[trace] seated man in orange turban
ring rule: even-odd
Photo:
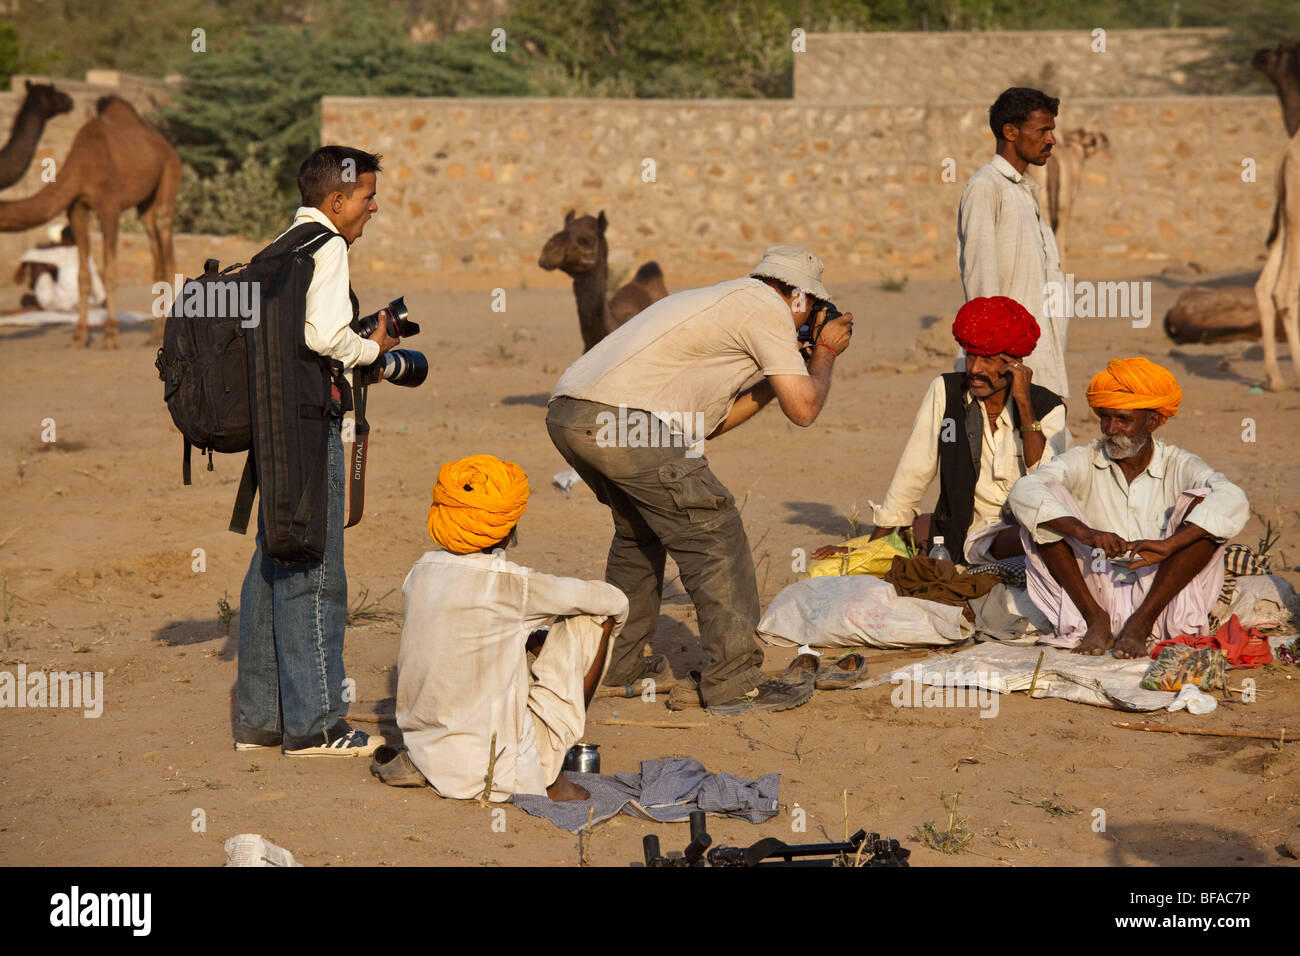
[[[1223,545],[1243,528],[1250,512],[1245,493],[1197,456],[1152,436],[1154,430],[1177,413],[1183,395],[1172,373],[1144,358],[1113,359],[1092,381],[1086,398],[1100,420],[1101,439],[1068,451],[1016,482],[1009,499],[1028,555],[1027,584],[1031,598],[1054,625],[1055,636],[1044,641],[1096,656],[1112,648],[1119,659],[1145,657],[1155,642],[1182,634],[1207,634],[1208,616],[1224,581]]]
[[[560,774],[566,751],[584,735],[586,709],[607,666],[611,634],[616,636],[626,619],[628,603],[623,593],[608,583],[551,576],[505,560],[504,548],[515,541],[515,528],[525,509],[530,487],[522,469],[489,455],[477,455],[443,465],[434,488],[427,529],[440,548],[423,554],[404,581],[404,624],[399,648],[396,717],[409,753],[378,752],[371,770],[384,781],[398,785],[422,785],[421,776],[443,797],[467,799],[483,795],[494,735],[497,754],[488,799],[501,802],[514,793],[545,794],[556,800],[585,799],[589,794]],[[531,635],[550,624],[544,637]]]
[[[953,325],[953,336],[965,351],[965,371],[942,374],[932,381],[916,415],[909,438],[882,505],[874,506],[875,540],[898,528],[912,528],[918,545],[928,551],[931,535],[941,535],[955,561],[976,566],[1023,553],[1017,528],[1003,507],[1015,481],[1067,448],[1065,407],[1059,395],[1032,383],[1032,371],[1021,360],[1033,351],[1040,332],[1035,318],[1015,300],[1000,296],[975,298],[960,307]],[[917,517],[920,503],[937,475],[940,495],[934,514]],[[812,554],[816,559],[847,551],[843,546],[825,546]]]

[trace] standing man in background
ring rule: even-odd
[[[1059,100],[1033,89],[1015,87],[1005,90],[990,108],[990,126],[996,140],[996,156],[969,179],[960,200],[957,229],[959,266],[966,299],[1005,296],[1023,304],[1034,316],[1042,333],[1034,352],[1023,360],[1033,373],[1033,382],[1066,399],[1069,395],[1065,355],[1069,318],[1052,314],[1048,306],[1048,283],[1064,283],[1059,254],[1050,224],[1042,219],[1036,193],[1041,187],[1024,174],[1028,165],[1044,166],[1055,144],[1054,129]]]

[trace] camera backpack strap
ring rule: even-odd
[[[353,399],[355,416],[354,443],[350,458],[348,483],[349,493],[348,518],[345,527],[350,527],[361,521],[364,505],[365,470],[367,461],[369,425],[365,415],[368,386],[361,385],[353,387]]]

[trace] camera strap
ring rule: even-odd
[[[364,505],[364,489],[368,447],[368,436],[370,428],[365,416],[368,386],[354,386],[352,395],[355,414],[354,440],[349,461],[349,499],[348,518],[345,527],[351,527],[361,521]]]

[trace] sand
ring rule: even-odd
[[[233,751],[230,731],[240,588],[253,543],[226,530],[243,456],[218,456],[213,472],[196,462],[192,488],[180,482],[181,440],[169,421],[143,328],[124,332],[120,350],[70,351],[65,328],[0,330],[0,356],[7,371],[0,459],[8,490],[0,524],[0,568],[9,594],[0,669],[99,671],[104,681],[103,716],[91,720],[68,708],[0,711],[6,781],[0,801],[0,864],[219,865],[226,837],[259,832],[309,865],[576,865],[577,838],[510,807],[501,814],[420,791],[386,788],[369,775],[367,759],[302,759]],[[715,844],[841,838],[860,827],[906,841],[915,865],[1296,864],[1284,848],[1300,854],[1300,748],[1261,741],[1132,733],[1111,727],[1121,713],[1052,699],[1003,698],[996,719],[981,719],[975,709],[896,709],[882,688],[819,694],[794,712],[729,718],[666,712],[663,701],[597,699],[591,719],[699,721],[705,729],[664,730],[591,724],[586,739],[600,745],[604,772],[635,770],[640,760],[683,755],[741,777],[781,772],[781,813],[764,825],[711,820]],[[544,430],[544,404],[557,377],[581,350],[575,308],[567,289],[509,289],[506,313],[494,313],[490,292],[411,292],[407,302],[425,331],[407,344],[431,356],[432,378],[422,389],[376,388],[370,398],[373,443],[364,522],[346,533],[351,601],[366,590],[381,612],[349,629],[344,656],[362,711],[394,693],[403,576],[429,543],[424,527],[430,488],[442,461],[486,451],[521,463],[535,488],[514,559],[553,573],[600,578],[611,529],[608,513],[583,485],[563,494],[550,481],[565,466]],[[948,359],[915,350],[918,332],[953,313],[962,300],[956,279],[913,279],[901,293],[836,281],[833,262],[826,278],[859,319],[852,347],[838,362],[830,401],[814,426],[798,429],[773,407],[708,447],[708,458],[739,501],[757,562],[763,605],[794,579],[791,552],[841,540],[883,495],[926,385]],[[1264,378],[1259,345],[1172,346],[1159,321],[1185,279],[1141,276],[1142,265],[1074,264],[1081,279],[1149,278],[1156,298],[1151,327],[1136,330],[1126,319],[1077,319],[1069,336],[1070,426],[1078,438],[1096,432],[1081,395],[1088,376],[1113,355],[1145,354],[1176,372],[1187,395],[1181,412],[1160,435],[1203,456],[1245,488],[1256,514],[1237,540],[1256,545],[1266,519],[1283,529],[1274,564],[1300,563],[1296,424],[1300,392],[1251,393]],[[1254,670],[1258,702],[1222,704],[1212,715],[1156,714],[1169,725],[1300,734],[1296,668]],[[686,845],[686,828],[622,817],[598,828],[588,850],[592,865],[625,866],[640,859],[643,834],[658,833],[667,851]],[[656,642],[680,674],[700,660],[691,606],[665,604]],[[917,826],[946,818],[940,795],[957,793],[972,838],[958,855],[943,855],[912,839]],[[125,288],[121,307],[148,310],[147,288]],[[367,311],[402,289],[360,288]],[[792,652],[769,651],[766,667],[779,671]],[[1232,272],[1246,282],[1259,263],[1244,261]],[[55,442],[41,441],[45,418],[55,420]],[[224,596],[235,616],[223,624],[217,607]],[[1242,441],[1252,419],[1256,441]]]

